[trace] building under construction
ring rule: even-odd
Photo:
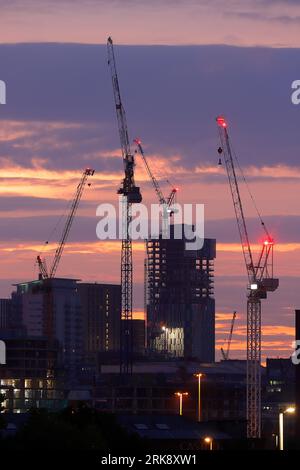
[[[214,259],[216,255],[216,241],[212,239],[205,239],[202,249],[198,250],[186,250],[187,238],[178,239],[174,237],[174,226],[170,226],[170,239],[165,239],[161,237],[147,240],[146,280],[145,278],[148,344],[151,353],[156,353],[171,357],[196,358],[203,362],[213,362],[215,355],[215,301],[213,297],[213,281]]]

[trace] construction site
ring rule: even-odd
[[[187,250],[188,239],[175,237],[176,213],[180,199],[180,189],[170,183],[168,190],[164,189],[160,175],[155,174],[141,139],[129,137],[126,115],[121,92],[122,70],[117,69],[113,40],[110,36],[107,41],[107,63],[112,85],[111,101],[115,111],[119,140],[116,144],[121,150],[120,164],[123,168],[123,179],[115,191],[122,205],[122,236],[120,240],[120,258],[119,283],[114,283],[90,282],[65,277],[60,265],[78,208],[87,191],[93,191],[94,168],[78,168],[78,180],[52,259],[48,251],[37,256],[38,278],[21,282],[15,286],[10,299],[1,299],[0,334],[7,347],[7,360],[0,370],[0,390],[5,396],[4,413],[23,414],[33,407],[56,410],[68,405],[83,402],[98,410],[118,415],[123,424],[158,442],[167,428],[169,435],[169,449],[175,442],[185,441],[192,445],[201,441],[200,449],[212,445],[217,449],[230,448],[240,441],[245,448],[277,448],[280,435],[278,428],[278,411],[295,403],[295,373],[289,359],[268,359],[262,364],[262,318],[269,296],[280,287],[276,272],[276,244],[257,206],[232,146],[230,121],[220,114],[211,125],[216,127],[215,155],[217,164],[228,179],[228,195],[232,202],[232,213],[240,240],[239,252],[245,266],[244,299],[245,325],[232,297],[231,312],[222,347],[216,347],[215,260],[218,255],[217,239],[204,237],[202,249]],[[136,318],[134,314],[134,242],[131,236],[132,210],[145,201],[136,169],[136,158],[141,160],[157,203],[160,207],[160,233],[144,240],[144,282],[144,317]],[[257,251],[257,240],[250,240],[240,185],[245,185],[255,206],[261,242]],[[237,321],[246,331],[245,359],[235,358],[231,348]],[[288,425],[287,436],[292,442],[295,424],[292,420]],[[183,419],[182,436],[175,435],[180,423],[174,419]]]

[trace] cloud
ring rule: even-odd
[[[296,33],[297,23],[287,26],[283,16],[291,18],[299,12],[297,3],[291,0],[286,2],[265,0],[209,0],[154,0],[150,2],[143,0],[60,0],[46,0],[42,2],[38,0],[28,0],[24,10],[22,0],[1,0],[2,27],[1,34],[2,42],[35,42],[33,41],[92,43],[105,42],[105,37],[110,34],[117,37],[120,44],[214,44],[267,45],[277,47],[281,44],[299,47],[299,39]],[[281,22],[268,21],[268,18],[262,22],[257,21],[256,17],[263,14],[267,8],[271,16],[283,17]],[[229,15],[237,12],[245,15],[240,17]],[[157,25],[153,30],[152,24]]]
[[[146,6],[148,1],[134,0],[60,0],[59,4],[65,6],[75,6],[84,5],[86,9],[91,6],[94,7],[98,5],[121,5],[123,4],[137,6]],[[248,7],[258,7],[262,5],[282,4],[283,5],[298,5],[298,0],[228,0],[226,3],[229,8],[246,5]],[[208,5],[224,6],[223,0],[153,0],[152,5],[158,4],[162,6],[166,6],[195,5],[207,6]],[[27,0],[28,8],[44,10],[45,6],[49,7],[57,8],[57,0],[48,0],[41,4],[40,0]],[[0,8],[15,10],[19,7],[23,6],[23,0],[0,0]]]
[[[269,15],[259,12],[250,11],[246,12],[236,12],[232,11],[225,14],[229,16],[252,21],[259,21],[264,23],[269,22],[273,22],[280,23],[286,25],[293,24],[298,25],[300,22],[300,16],[277,15]]]
[[[275,215],[277,216],[268,216],[264,217],[265,224],[275,238],[275,243],[299,243],[299,237],[300,217],[295,215],[296,216]],[[230,219],[212,220],[206,221],[205,228],[206,236],[212,237],[214,233],[217,238],[220,248],[222,243],[232,243],[233,241],[237,242],[237,246],[239,246],[239,238],[235,218]],[[256,245],[264,240],[265,234],[258,221],[257,218],[247,218],[247,226],[250,240]],[[236,245],[232,245],[234,250]]]
[[[46,213],[53,211],[56,215],[58,211],[63,211],[67,208],[66,200],[62,199],[45,197],[35,197],[27,196],[22,195],[21,197],[15,196],[2,196],[0,206],[0,213],[2,212],[7,218],[11,215],[15,216],[15,214],[20,213],[27,213],[26,215],[41,211],[41,212]],[[81,201],[80,207],[83,208],[89,205],[86,201]]]
[[[252,163],[255,167],[279,165],[297,166],[297,123],[298,109],[290,102],[291,82],[298,76],[297,59],[299,53],[295,50],[277,50],[214,46],[182,47],[167,47],[147,46],[135,47],[121,46],[116,48],[122,96],[126,109],[131,140],[137,135],[141,137],[150,154],[164,155],[166,159],[175,155],[181,155],[183,167],[190,168],[216,164],[218,142],[215,119],[218,114],[225,113],[229,121],[232,141],[242,165]],[[7,84],[8,92],[8,103],[3,110],[2,120],[27,122],[28,126],[12,129],[16,134],[14,139],[2,141],[1,155],[14,157],[19,163],[27,164],[33,157],[46,159],[49,165],[53,164],[72,167],[79,164],[80,159],[96,159],[99,152],[115,150],[119,141],[105,46],[70,44],[25,44],[0,46],[1,73]],[[64,123],[64,127],[53,127],[52,123]]]
[[[68,203],[62,200],[39,198],[33,199],[33,208],[31,209],[32,198],[22,199],[24,198],[1,197],[0,211],[6,216],[0,218],[0,240],[18,239],[21,235],[23,240],[46,240],[48,235],[57,224],[62,214],[68,211]],[[275,251],[282,254],[299,250],[299,240],[298,233],[300,221],[299,217],[277,216],[267,218],[268,225],[272,227],[275,234]],[[240,253],[240,243],[235,219],[222,219],[220,220],[210,220],[205,223],[205,236],[209,238],[217,238],[218,250],[224,253]],[[100,218],[96,216],[96,210],[100,201],[91,199],[87,196],[83,196],[82,201],[75,220],[76,226],[73,236],[74,241],[82,242],[95,240],[96,234],[96,225]],[[259,250],[265,237],[256,220],[250,218],[248,222],[249,234],[254,251]],[[112,201],[118,216],[118,200]],[[27,215],[22,215],[22,211],[27,211]],[[18,208],[18,201],[22,202]],[[18,214],[14,215],[13,210]],[[12,211],[10,215],[6,213]]]

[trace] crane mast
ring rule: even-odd
[[[120,348],[120,374],[127,374],[132,372],[132,294],[133,273],[132,252],[132,244],[130,228],[132,217],[132,203],[141,203],[142,199],[139,187],[135,186],[134,175],[134,168],[135,164],[133,155],[130,148],[125,110],[122,103],[117,72],[112,38],[110,36],[107,41],[108,64],[110,68],[119,134],[122,154],[124,167],[124,178],[118,192],[122,197],[122,237],[121,260],[121,325]]]
[[[223,154],[234,207],[247,273],[249,284],[247,291],[247,411],[247,434],[249,438],[261,438],[261,299],[267,298],[267,292],[275,291],[278,287],[279,283],[278,279],[273,278],[273,245],[275,244],[267,232],[267,238],[264,242],[256,266],[254,263],[245,220],[234,163],[227,127],[227,122],[223,116],[220,116],[216,119],[219,130],[221,146],[218,150],[219,154]]]
[[[38,265],[40,278],[45,279],[49,277],[46,263],[46,259],[42,260],[40,255],[38,255],[37,258],[37,263]]]
[[[169,217],[173,214],[171,207],[174,201],[177,191],[176,187],[172,189],[167,199],[163,194],[158,181],[152,171],[150,167],[142,146],[142,143],[140,139],[135,139],[134,142],[137,146],[139,152],[145,165],[148,174],[158,198],[159,203],[162,208],[162,235],[164,239],[167,235],[168,231],[168,221]]]
[[[50,278],[54,278],[63,253],[66,242],[73,222],[74,218],[86,184],[88,177],[94,175],[95,171],[87,167],[84,171],[80,181],[76,189],[74,197],[72,201],[71,208],[67,218],[61,238],[57,247],[53,261],[51,266],[49,272],[48,272],[46,264],[44,260],[42,260],[40,256],[37,256],[37,261],[41,278],[44,279]]]

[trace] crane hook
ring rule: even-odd
[[[223,150],[220,146],[218,149],[218,153],[220,156],[223,152]],[[218,165],[222,165],[222,161],[221,158],[219,158]]]

